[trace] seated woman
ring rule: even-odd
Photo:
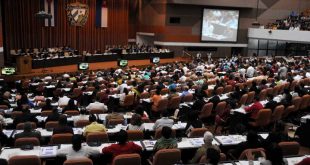
[[[78,111],[78,107],[76,106],[75,101],[74,99],[70,99],[68,102],[68,105],[63,108],[62,113],[64,113],[69,110],[74,110]]]
[[[107,147],[105,147],[102,149],[102,153],[105,154],[110,154],[114,157],[123,154],[141,153],[142,149],[141,147],[133,142],[128,142],[128,135],[126,131],[122,130],[116,134],[116,136],[117,144],[113,144]]]
[[[142,119],[140,115],[138,114],[133,114],[131,120],[129,125],[128,123],[128,128],[126,129],[131,130],[135,130],[144,131],[144,124],[142,123]]]
[[[67,125],[67,117],[65,116],[60,116],[59,120],[58,124],[59,123],[58,127],[54,128],[53,131],[53,135],[56,134],[69,133],[73,134],[73,130],[72,127],[68,126]]]
[[[163,127],[162,128],[162,132],[161,130],[162,137],[156,141],[156,142],[153,149],[153,150],[155,154],[158,150],[165,149],[170,149],[177,148],[177,140],[174,138],[172,138],[172,129],[169,127],[165,126]]]
[[[80,135],[73,135],[72,140],[72,146],[69,146],[61,148],[57,151],[57,155],[60,156],[66,156],[67,160],[79,158],[86,158],[92,155],[100,154],[101,153],[97,150],[87,146],[88,145],[82,145],[82,136]]]
[[[204,136],[203,141],[204,139],[204,144],[199,148],[194,156],[190,161],[190,163],[195,164],[195,163],[199,163],[199,161],[201,158],[206,152],[209,148],[211,148],[217,150],[219,153],[220,151],[220,150],[218,146],[217,145],[213,145],[212,143],[213,139],[213,134],[210,132],[208,131],[204,133]]]
[[[206,161],[208,165],[218,165],[218,164],[220,160],[220,152],[217,150],[213,148],[208,148],[206,152]]]

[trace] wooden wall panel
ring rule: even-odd
[[[126,44],[128,40],[129,27],[128,23],[129,11],[129,0],[108,0],[107,3],[109,12],[108,13],[108,28],[97,28],[95,25],[96,0],[78,0],[82,3],[88,4],[90,9],[88,19],[86,25],[82,27],[71,26],[68,22],[66,12],[66,7],[68,3],[76,2],[76,0],[58,0],[58,10],[56,20],[56,27],[44,27],[44,21],[34,17],[35,15],[40,9],[40,0],[4,0],[5,17],[7,21],[5,25],[6,35],[7,50],[23,48],[35,48],[46,47],[63,46],[68,45],[81,51],[86,50],[92,51],[98,49],[104,50],[106,44],[107,45]],[[6,57],[9,57],[8,52]]]

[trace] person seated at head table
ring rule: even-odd
[[[219,153],[220,151],[220,150],[218,146],[217,145],[213,145],[212,142],[214,137],[212,133],[208,131],[204,133],[204,137],[203,138],[204,144],[199,148],[198,149],[195,154],[193,158],[190,161],[190,163],[195,164],[195,163],[199,163],[199,161],[201,158],[206,152],[209,148],[212,148],[218,151]]]
[[[92,114],[88,116],[90,117],[89,118],[90,124],[86,126],[84,131],[83,135],[86,136],[90,133],[99,132],[106,132],[107,130],[103,124],[99,124],[97,121],[97,119],[95,115],[93,114]]]
[[[61,116],[60,117],[58,123],[59,124],[58,127],[54,128],[53,131],[53,135],[56,134],[69,133],[74,134],[72,127],[68,126],[67,123],[67,117],[63,115]]]
[[[33,130],[32,126],[30,122],[25,122],[24,124],[24,128],[23,132],[22,132],[15,134],[15,140],[19,138],[23,138],[34,137],[38,139],[40,142],[41,140],[41,133],[38,131]]]
[[[156,141],[156,142],[153,148],[153,152],[155,153],[159,150],[164,149],[171,149],[176,148],[178,147],[177,140],[176,138],[172,137],[172,129],[169,127],[165,126],[163,127],[162,127],[161,131],[162,137]]]
[[[72,146],[68,146],[61,148],[58,150],[57,151],[57,156],[66,156],[67,161],[68,160],[80,158],[87,158],[91,155],[96,155],[101,153],[97,150],[93,148],[86,145],[82,145],[82,138],[84,138],[80,135],[73,135],[72,138]]]
[[[101,111],[106,112],[108,111],[108,107],[103,103],[100,102],[100,97],[98,96],[96,96],[96,98],[94,102],[89,104],[86,108],[87,111],[94,110],[103,110]]]
[[[116,139],[117,143],[103,148],[102,151],[103,154],[108,154],[112,155],[113,158],[119,155],[123,154],[127,154],[138,153],[138,154],[142,152],[142,150],[141,146],[138,145],[133,142],[128,142],[128,135],[126,131],[124,130],[120,130],[116,135]]]
[[[153,126],[153,128],[154,130],[159,129],[160,129],[165,126],[172,128],[172,127],[174,123],[174,121],[167,116],[169,116],[169,112],[166,110],[162,112],[161,115],[162,117],[160,119],[156,120],[156,121]]]
[[[130,122],[128,125],[127,129],[130,130],[135,130],[144,131],[145,128],[143,123],[142,120],[141,115],[137,114],[133,114]]]
[[[67,106],[64,107],[62,111],[62,113],[64,113],[69,110],[74,110],[79,111],[78,107],[77,107],[74,99],[70,99],[68,102]]]

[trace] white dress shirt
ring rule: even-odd
[[[169,117],[163,117],[160,119],[156,120],[156,121],[153,127],[154,130],[159,129],[165,126],[172,128],[172,127],[174,123],[174,122],[173,120],[168,118]]]
[[[107,106],[103,103],[96,101],[94,103],[90,103],[86,108],[86,110],[91,111],[89,110],[98,109],[105,111],[104,112],[108,111],[108,110]]]

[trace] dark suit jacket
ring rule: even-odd
[[[35,122],[37,125],[38,121],[35,116],[36,115],[34,115],[30,113],[23,113],[23,115],[16,117],[13,122],[13,125],[16,127],[17,124],[27,122]]]
[[[271,109],[273,111],[278,104],[276,101],[270,100],[270,101],[266,103],[265,108],[267,109]]]
[[[60,114],[58,113],[54,113],[50,115],[49,115],[46,120],[46,122],[51,121],[58,121],[60,116]]]
[[[60,126],[58,127],[53,129],[53,135],[56,134],[69,133],[73,134],[73,130],[72,127],[68,126]]]
[[[29,137],[35,137],[39,139],[40,140],[41,140],[41,136],[40,132],[34,131],[30,131],[32,132],[22,132],[15,135],[15,139]]]

